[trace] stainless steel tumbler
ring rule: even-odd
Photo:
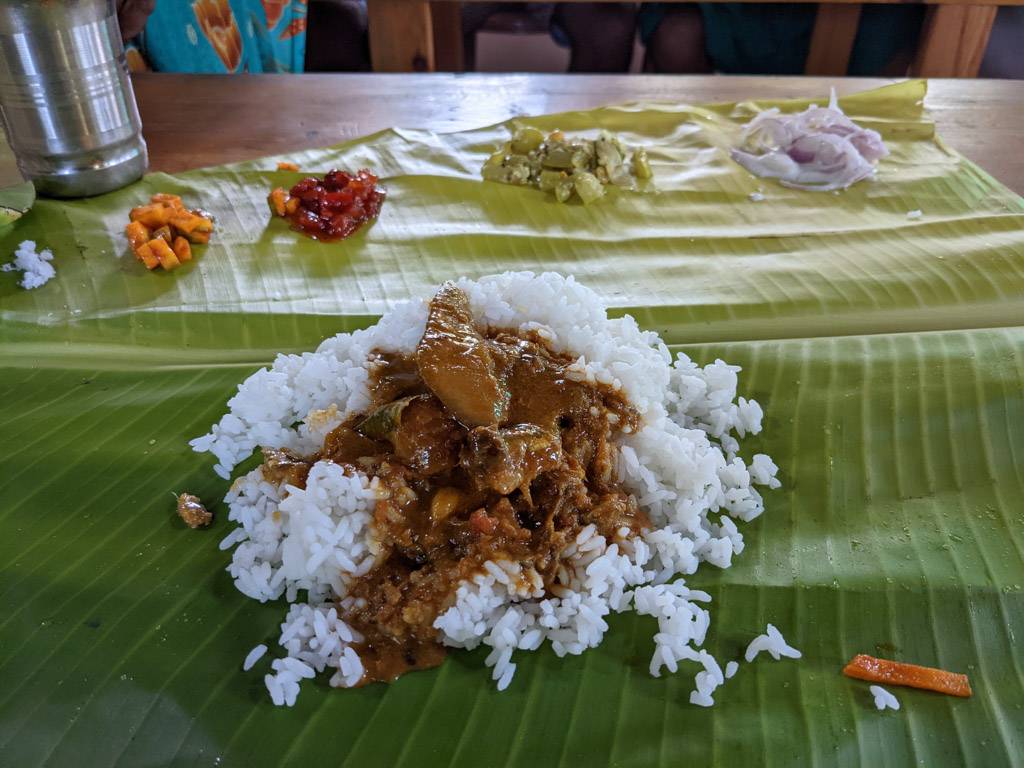
[[[129,77],[113,0],[0,0],[0,103],[5,131],[22,173],[33,182],[40,194],[58,197],[90,196],[119,188],[139,178],[147,170],[147,149],[141,134],[141,124]]]

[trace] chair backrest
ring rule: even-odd
[[[915,57],[909,74],[926,77],[973,77],[977,75],[987,44],[998,6],[980,4],[967,0],[962,4],[929,4]],[[804,72],[809,75],[840,76],[846,75],[863,5],[859,3],[820,3]],[[875,2],[895,2],[899,0],[871,0]]]
[[[463,70],[460,3],[449,0],[368,0],[370,44],[375,71]],[[1024,0],[947,0],[922,0],[928,7],[916,57],[910,68],[910,75],[929,77],[973,77],[977,75],[999,5],[1024,5]],[[820,4],[804,72],[810,75],[842,76],[846,74],[861,12],[861,3],[849,0]],[[867,0],[878,3],[899,3],[907,0]],[[731,2],[735,0],[704,0],[710,2]],[[773,0],[743,0],[747,2],[768,2]]]

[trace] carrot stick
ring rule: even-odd
[[[960,697],[971,697],[972,691],[967,676],[938,669],[871,657],[860,653],[852,659],[843,670],[843,674],[849,677],[885,684],[906,686],[929,690]]]

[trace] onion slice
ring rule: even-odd
[[[858,126],[839,108],[833,88],[828,107],[811,106],[801,113],[784,115],[776,108],[763,111],[751,120],[744,129],[742,145],[731,151],[732,158],[755,176],[778,179],[783,186],[812,191],[828,191],[844,189],[861,180],[873,177],[878,160],[890,154],[878,132]]]

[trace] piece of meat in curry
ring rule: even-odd
[[[477,329],[465,293],[449,282],[432,299],[424,335],[412,356],[377,353],[372,362],[370,409],[331,431],[319,455],[306,459],[281,451],[265,451],[264,473],[270,480],[302,486],[313,461],[330,460],[378,477],[383,490],[374,512],[374,535],[380,551],[374,569],[350,582],[344,613],[346,621],[365,637],[358,650],[366,671],[362,682],[393,680],[408,670],[438,665],[445,656],[433,622],[453,601],[457,583],[481,571],[486,560],[514,562],[547,592],[556,592],[561,553],[591,522],[602,535],[611,538],[624,526],[635,532],[650,524],[636,502],[612,478],[614,432],[638,426],[638,416],[619,395],[601,386],[573,380],[566,374],[573,358],[552,352],[541,338],[509,331]]]
[[[208,511],[196,495],[185,493],[180,493],[177,498],[177,512],[179,516],[189,528],[194,529],[207,527],[212,523],[213,517],[212,513]]]

